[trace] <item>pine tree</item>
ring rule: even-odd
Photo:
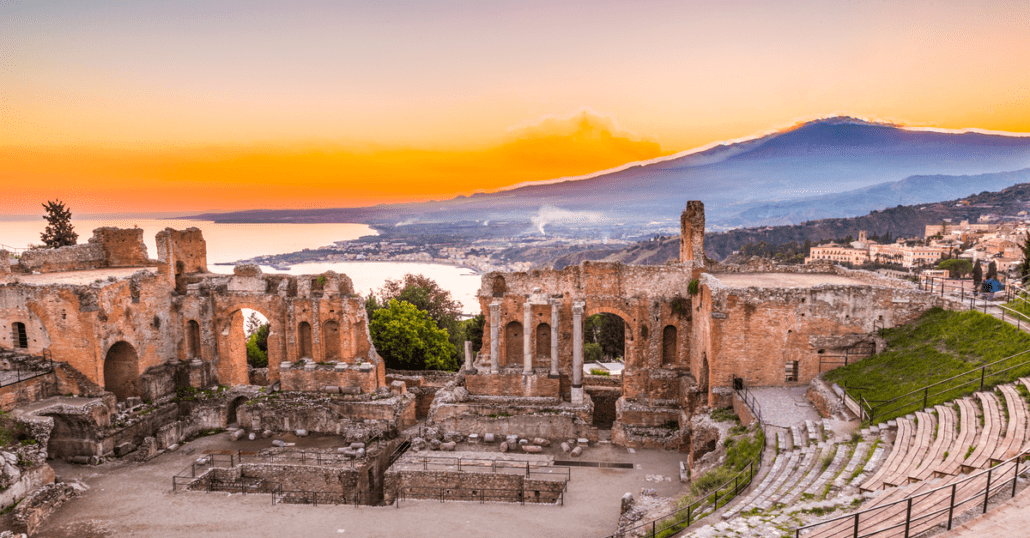
[[[988,264],[988,268],[985,276],[985,280],[991,280],[997,278],[997,264],[993,260]]]
[[[1020,265],[1021,284],[1030,273],[1030,232],[1027,232],[1023,244],[1021,245],[1021,249],[1023,257],[1023,260]]]
[[[975,290],[980,291],[983,280],[983,269],[980,260],[977,260],[973,268],[972,275],[973,282]]]
[[[78,236],[71,223],[71,215],[70,210],[65,207],[64,202],[56,201],[49,201],[43,205],[46,212],[43,217],[48,223],[45,231],[41,234],[41,238],[44,244],[47,248],[57,248],[76,244]]]

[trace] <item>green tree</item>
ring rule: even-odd
[[[268,363],[267,350],[267,340],[270,329],[270,325],[266,323],[258,327],[248,338],[246,344],[248,364],[255,368],[262,368],[267,367]]]
[[[973,267],[972,274],[972,278],[974,286],[974,290],[979,291],[981,290],[981,285],[983,281],[983,269],[980,261],[978,259]]]
[[[448,339],[447,331],[440,329],[428,313],[405,301],[391,299],[386,307],[375,311],[369,326],[373,342],[389,368],[421,370],[427,369],[448,370],[456,370],[458,365],[455,348]]]
[[[465,335],[464,339],[472,342],[473,354],[478,353],[482,347],[483,335],[485,323],[485,316],[481,313],[469,319],[464,322]]]
[[[608,313],[600,313],[589,317],[585,320],[584,335],[585,342],[598,344],[601,348],[603,357],[609,360],[622,357],[624,353],[625,335],[625,323],[619,315]]]
[[[75,245],[77,241],[78,235],[74,230],[71,221],[71,215],[70,210],[66,208],[63,202],[58,201],[49,201],[42,206],[45,210],[43,217],[48,223],[44,231],[40,236],[46,248],[55,248],[66,246]]]
[[[938,269],[949,270],[949,276],[953,278],[964,278],[969,275],[972,269],[972,264],[969,260],[953,258],[942,261],[938,265]]]
[[[458,318],[461,313],[461,304],[452,297],[450,291],[442,289],[436,281],[421,274],[412,274],[408,273],[401,280],[387,279],[377,293],[371,293],[366,300],[366,309],[371,320],[375,310],[383,308],[392,300],[404,301],[429,314],[439,328],[445,330],[454,352],[454,361],[459,361],[463,358],[464,340],[469,339],[481,347],[482,333],[477,339],[468,337],[465,325]],[[474,344],[474,349],[478,349]]]
[[[601,362],[604,357],[604,353],[600,344],[592,342],[585,343],[583,348],[584,362]]]

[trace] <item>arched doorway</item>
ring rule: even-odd
[[[312,332],[311,325],[305,321],[299,324],[298,329],[298,338],[299,358],[312,358]]]
[[[130,344],[124,341],[120,341],[111,346],[106,355],[104,363],[104,377],[105,389],[115,394],[119,401],[124,401],[126,398],[140,396],[140,388],[138,362],[138,356],[135,348]]]
[[[322,338],[324,343],[324,356],[325,360],[339,360],[341,357],[341,343],[339,323],[335,321],[331,320],[323,324]]]
[[[550,364],[551,342],[551,326],[546,323],[541,323],[537,325],[535,332],[536,350],[534,357],[534,368],[548,368]]]
[[[505,366],[517,366],[522,364],[523,360],[523,328],[521,323],[517,321],[511,321],[505,328]]]
[[[623,361],[626,353],[627,325],[623,318],[616,314],[606,312],[602,312],[589,316],[584,322],[584,362],[616,362]]]
[[[237,412],[239,406],[247,400],[247,398],[242,396],[231,401],[227,410],[226,425],[227,426],[238,422]]]
[[[665,367],[675,365],[678,361],[678,352],[677,329],[675,325],[667,325],[663,331],[662,363]]]
[[[187,360],[198,359],[201,357],[201,344],[200,327],[197,321],[193,320],[188,320],[186,331],[187,349]]]

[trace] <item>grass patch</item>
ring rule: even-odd
[[[882,331],[888,351],[826,373],[826,380],[851,387],[852,394],[864,397],[874,406],[928,385],[1030,349],[1030,335],[992,317],[978,312],[951,312],[935,307],[910,324]],[[980,372],[971,372],[941,387],[934,388],[931,392],[944,392],[928,399],[927,406],[946,402],[979,390]],[[998,371],[1030,359],[1029,353],[998,364],[989,370],[984,385],[989,386],[1005,383],[1030,374],[1030,364],[999,375],[991,375],[991,371]],[[877,409],[876,421],[880,422],[902,416],[923,407],[923,396],[920,392],[889,406],[908,405],[897,410]]]
[[[608,377],[610,376],[610,372],[608,370],[596,368],[592,368],[590,371],[590,375],[604,376]]]
[[[715,409],[711,414],[712,420],[719,422],[734,422],[739,424],[739,419],[731,406],[723,408]]]

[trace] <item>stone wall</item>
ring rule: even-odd
[[[54,483],[55,477],[55,472],[49,465],[44,463],[36,466],[23,472],[18,480],[0,492],[0,510],[7,509],[32,492],[45,485]]]
[[[347,468],[320,466],[268,464],[241,464],[239,468],[240,477],[257,478],[279,482],[285,491],[301,491],[347,493],[355,490],[358,485],[358,470],[353,468]]]
[[[151,262],[148,257],[146,246],[143,240],[143,230],[139,228],[125,229],[110,227],[104,227],[93,230],[93,237],[88,240],[89,244],[99,244],[104,252],[104,267],[138,267],[150,265]]]
[[[12,258],[10,252],[6,250],[0,249],[0,281],[3,281],[4,278],[11,273],[11,264]]]
[[[317,365],[309,363],[312,367],[308,368],[299,367],[286,369],[280,369],[280,378],[283,391],[302,391],[323,392],[326,387],[355,388],[366,394],[373,392],[382,385],[375,367],[370,363],[365,367],[354,366],[342,364],[338,367],[332,364],[328,365]]]
[[[497,502],[555,504],[565,487],[565,482],[526,479],[523,475],[496,473],[459,472],[443,471],[388,471],[385,476],[384,491],[384,502],[391,505],[399,495],[408,499],[439,499],[441,494],[452,500],[486,501]]]
[[[10,411],[16,407],[34,402],[60,394],[58,390],[58,383],[54,372],[37,376],[23,381],[0,387],[0,410]]]
[[[94,243],[88,243],[51,249],[26,250],[22,253],[19,264],[20,272],[31,273],[35,272],[44,273],[96,269],[104,266],[106,257],[102,244]]]
[[[11,530],[17,533],[24,533],[30,536],[65,502],[77,493],[71,485],[64,483],[51,483],[37,489],[20,503],[13,513]]]
[[[483,373],[475,375],[465,375],[466,389],[473,395],[506,395],[510,396],[559,398],[560,382],[558,378],[552,378],[545,374],[524,375],[520,371],[495,374]]]

